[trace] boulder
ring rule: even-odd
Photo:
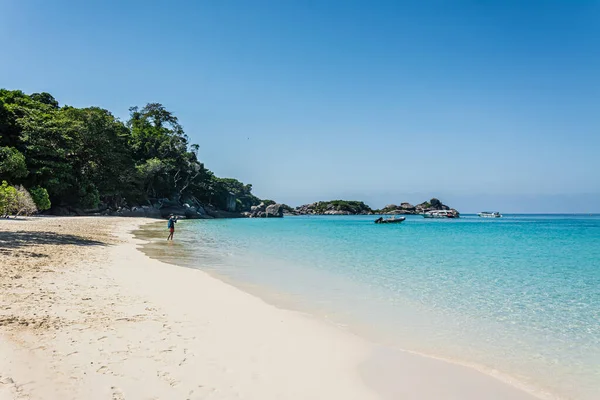
[[[392,210],[384,212],[383,214],[388,215],[399,215],[412,214],[412,212],[407,210],[397,209],[396,210]]]
[[[323,213],[325,215],[352,215],[352,213],[348,211],[344,210],[328,210]]]
[[[430,209],[435,210],[450,210],[450,207],[449,207],[441,202],[440,200],[436,198],[432,198],[429,202],[430,205]]]
[[[275,217],[279,218],[283,217],[283,206],[280,204],[273,204],[266,207],[265,213],[265,217]]]
[[[237,201],[236,196],[232,193],[228,193],[228,195],[226,201],[226,210],[230,212],[234,212],[236,210],[237,206]]]
[[[404,210],[414,211],[416,207],[407,202],[403,202],[402,204],[401,202],[400,208]]]

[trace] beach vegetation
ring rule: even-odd
[[[37,207],[33,199],[28,190],[21,185],[17,185],[15,189],[16,189],[16,198],[14,204],[13,213],[18,216],[21,215],[32,215],[38,212]]]
[[[9,185],[7,181],[3,181],[0,187],[0,216],[7,217],[10,215],[31,215],[37,213],[38,211],[37,207],[30,193],[21,185],[17,185],[16,187]]]
[[[150,103],[143,107],[131,107],[127,121],[122,121],[107,110],[97,107],[78,108],[60,104],[50,93],[35,93],[28,95],[18,90],[0,89],[0,178],[13,185],[22,185],[27,188],[44,188],[45,194],[34,189],[32,196],[40,210],[48,209],[49,205],[82,209],[96,209],[102,205],[115,208],[125,205],[141,205],[164,199],[179,202],[190,199],[222,209],[230,208],[231,198],[235,197],[235,211],[248,211],[251,206],[260,204],[261,200],[252,193],[252,186],[234,179],[216,177],[199,159],[200,145],[191,143],[177,117],[160,103]]]
[[[30,189],[29,191],[34,202],[38,210],[38,211],[42,211],[50,209],[51,203],[49,196],[48,191],[44,188],[38,186]]]
[[[0,186],[0,216],[4,217],[8,217],[14,211],[17,199],[17,191],[14,187],[9,185],[7,181],[2,181],[2,183]]]
[[[28,172],[24,155],[13,147],[0,147],[0,179],[21,178],[27,176]]]

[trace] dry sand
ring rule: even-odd
[[[0,399],[165,399],[250,399],[254,400],[307,399],[532,399],[529,395],[479,372],[440,361],[402,353],[389,358],[372,355],[373,346],[357,336],[299,313],[276,308],[199,270],[175,267],[149,258],[139,251],[129,232],[149,220],[108,218],[35,218],[18,221],[0,221]]]

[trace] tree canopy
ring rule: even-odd
[[[145,204],[154,199],[168,199],[182,202],[190,198],[225,209],[232,194],[236,196],[236,211],[244,211],[261,201],[251,193],[252,187],[230,178],[218,178],[198,160],[199,145],[191,144],[176,116],[159,103],[150,103],[142,108],[131,107],[129,121],[122,122],[109,111],[98,107],[77,108],[61,105],[50,93],[35,93],[28,95],[18,90],[0,89],[0,181],[5,180],[12,184],[34,189],[33,193],[46,195],[53,205],[92,209],[103,203],[115,207],[125,204]]]

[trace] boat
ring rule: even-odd
[[[503,216],[498,212],[492,212],[485,211],[483,212],[478,213],[479,218],[480,217],[487,218],[500,218]]]
[[[381,217],[373,221],[377,224],[397,223],[401,223],[401,222],[405,221],[406,217],[402,217],[396,218],[397,217],[383,219],[385,218]]]
[[[453,211],[447,210],[432,210],[434,211],[429,211],[422,214],[424,218],[457,218],[457,216]]]

